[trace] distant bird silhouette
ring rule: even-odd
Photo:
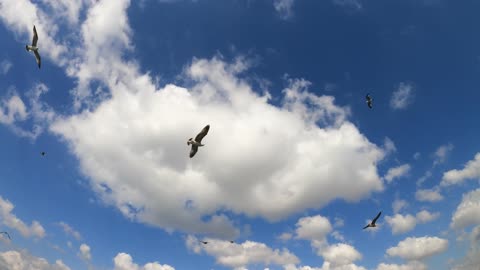
[[[41,152],[41,155],[44,156],[47,154],[45,152]]]
[[[39,68],[41,67],[41,58],[39,54],[37,45],[38,37],[38,36],[35,25],[34,25],[33,29],[33,33],[34,33],[31,46],[27,45],[26,46],[26,50],[29,51],[33,51]]]
[[[208,244],[208,242],[206,241],[199,241],[204,244]]]
[[[0,232],[0,234],[4,234],[8,236],[7,237],[11,240],[11,238],[8,232]]]
[[[232,241],[231,239],[230,243],[234,243],[233,239]]]
[[[376,227],[376,224],[375,224],[377,220],[380,216],[382,212],[380,211],[377,216],[373,219],[371,223],[365,226],[363,229],[365,229],[369,227]]]
[[[207,135],[210,127],[211,126],[207,125],[202,130],[195,138],[195,140],[192,139],[194,138],[190,138],[187,142],[187,145],[192,145],[189,157],[191,158],[195,155],[198,150],[198,147],[204,146],[205,145],[201,144],[202,139]]]
[[[373,99],[371,98],[369,94],[367,94],[366,97],[366,102],[369,108],[372,109],[373,107]]]

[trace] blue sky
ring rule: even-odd
[[[471,269],[480,263],[480,153],[478,120],[479,108],[480,37],[478,11],[480,5],[477,1],[417,0],[400,1],[334,0],[317,1],[285,0],[172,1],[148,0],[62,0],[58,1],[0,0],[0,100],[0,135],[4,155],[0,159],[0,230],[9,232],[13,239],[0,238],[0,268],[17,269],[107,269],[124,270],[219,269],[350,270]],[[186,142],[208,124],[212,125],[203,146],[191,160]],[[31,42],[33,24],[37,27],[42,66],[39,71],[32,53],[25,51],[24,45]],[[362,229],[379,211],[383,211],[376,228]],[[364,103],[367,92],[373,97],[373,110]]]

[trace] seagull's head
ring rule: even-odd
[[[189,138],[188,142],[187,140],[187,145],[189,145],[193,142],[193,138]]]

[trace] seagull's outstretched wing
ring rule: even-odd
[[[206,126],[205,126],[199,134],[195,137],[195,141],[199,143],[201,143],[201,140],[208,134],[209,128],[210,126],[208,125]]]
[[[34,24],[33,31],[34,33],[32,41],[32,46],[36,46],[37,45],[38,37],[38,36],[35,25]]]
[[[372,220],[372,224],[376,224],[375,223],[380,216],[382,212],[380,211],[376,217]]]
[[[368,225],[367,225],[362,229],[365,229],[369,227],[369,223]]]
[[[192,144],[190,153],[189,157],[191,158],[195,155],[198,150],[198,146]]]
[[[36,60],[37,63],[39,68],[41,67],[41,58],[38,52],[38,50],[36,51],[34,51],[34,53]]]
[[[11,241],[11,238],[9,234],[7,233],[9,232],[0,232],[1,233],[7,235],[7,236]]]

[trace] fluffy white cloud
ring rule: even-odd
[[[397,246],[387,249],[387,254],[390,256],[395,256],[400,257],[407,260],[419,260],[424,259],[443,252],[448,248],[448,240],[435,237],[430,237],[426,236],[417,238],[413,237],[409,237],[404,240],[399,242]]]
[[[404,109],[413,103],[414,96],[413,91],[414,93],[414,88],[412,84],[408,83],[400,83],[397,89],[393,93],[390,102],[391,109],[392,108],[396,110],[400,109]]]
[[[392,207],[395,214],[399,213],[399,211],[408,206],[408,202],[405,200],[397,199],[396,198],[392,204]]]
[[[445,162],[449,154],[454,148],[453,144],[449,143],[450,144],[440,146],[435,152],[434,155],[434,161],[433,165],[435,166],[437,165]]]
[[[455,229],[461,229],[471,225],[476,225],[480,224],[480,189],[476,189],[463,195],[461,203],[458,206],[454,214],[453,214],[450,226]]]
[[[3,224],[9,227],[18,230],[24,237],[28,237],[35,236],[33,237],[43,238],[45,235],[45,230],[39,222],[34,220],[30,226],[26,225],[23,221],[16,217],[12,212],[14,205],[9,201],[3,199],[0,195],[0,219]]]
[[[408,214],[406,215],[396,214],[392,217],[390,216],[386,216],[385,219],[392,229],[392,234],[398,234],[405,233],[409,231],[413,230],[418,223],[427,223],[432,221],[438,218],[440,214],[439,212],[431,213],[427,210],[423,210],[419,212],[415,216]]]
[[[0,74],[5,75],[9,72],[10,69],[13,65],[10,61],[6,60],[2,60],[0,63]]]
[[[439,188],[434,188],[430,189],[420,189],[416,191],[415,196],[416,200],[424,202],[437,202],[443,200],[444,197],[441,195],[440,190]]]
[[[0,269],[19,270],[70,270],[70,268],[64,264],[61,260],[57,260],[54,264],[49,264],[47,260],[43,258],[36,257],[31,255],[25,251],[8,251],[0,253]]]
[[[392,229],[392,233],[395,234],[399,234],[407,232],[412,230],[416,225],[416,218],[410,214],[404,215],[399,214],[395,214],[393,217],[389,216],[386,216],[385,219]]]
[[[275,10],[279,13],[280,17],[284,19],[288,19],[292,17],[293,15],[293,7],[295,0],[274,0],[273,2]]]
[[[366,268],[359,266],[355,264],[350,264],[339,266],[333,266],[328,262],[324,262],[322,266],[322,267],[301,266],[289,265],[284,266],[284,270],[366,270]]]
[[[362,255],[352,246],[347,244],[339,243],[341,244],[336,244],[328,246],[328,247],[320,252],[325,261],[329,262],[332,267],[336,267],[348,265],[353,263],[353,262],[362,258]]]
[[[426,210],[419,211],[416,215],[417,222],[422,223],[427,223],[432,221],[436,219],[440,216],[440,214],[439,212],[431,213],[430,212]]]
[[[90,261],[91,259],[91,251],[90,247],[86,244],[81,244],[79,248],[79,253],[81,258],[86,261]]]
[[[423,263],[415,261],[413,261],[406,264],[401,265],[395,264],[387,264],[383,263],[379,264],[376,270],[426,270],[428,269],[426,265]]]
[[[119,253],[115,256],[114,261],[114,270],[175,270],[175,268],[169,265],[165,264],[161,264],[157,262],[149,263],[146,264],[142,267],[135,263],[134,263],[132,258],[130,254],[124,253]]]
[[[237,78],[237,74],[245,68],[245,63],[240,60],[230,65],[216,58],[211,60],[195,60],[186,70],[187,77],[196,83],[191,90],[171,85],[157,91],[149,76],[138,76],[129,81],[119,80],[111,99],[105,101],[94,110],[60,120],[53,124],[52,131],[64,137],[70,145],[71,149],[80,160],[82,171],[91,178],[95,191],[108,202],[116,206],[127,216],[165,228],[197,233],[219,233],[230,236],[236,233],[228,219],[222,215],[214,215],[210,221],[202,221],[200,217],[212,215],[222,209],[253,216],[261,216],[273,221],[310,207],[319,207],[336,198],[355,201],[383,188],[375,164],[385,156],[382,150],[368,141],[346,118],[348,110],[335,105],[333,97],[325,96],[319,97],[307,92],[308,81],[292,80],[289,88],[285,89],[283,108],[268,104],[268,96],[257,95],[246,82]],[[212,125],[204,146],[193,159],[188,159],[188,149],[184,141],[200,130],[206,124]],[[236,147],[232,147],[232,141],[236,142]]]
[[[10,125],[17,121],[22,121],[26,119],[28,114],[27,113],[26,107],[21,98],[16,94],[12,94],[7,98],[3,98],[0,102],[0,123]]]
[[[470,235],[470,239],[471,243],[470,247],[466,256],[460,259],[452,268],[454,270],[467,270],[474,269],[480,265],[480,226],[476,226],[472,231]]]
[[[286,241],[290,240],[293,236],[291,233],[283,233],[277,237],[279,240]]]
[[[467,163],[462,170],[456,170],[456,169],[445,172],[442,179],[441,186],[447,186],[457,184],[459,184],[468,179],[480,179],[480,153],[477,153],[474,159],[468,162]]]
[[[383,147],[387,155],[393,153],[395,153],[397,151],[396,147],[394,143],[390,138],[386,137],[385,137],[384,141],[384,145]]]
[[[391,168],[387,171],[387,173],[384,178],[388,183],[391,183],[394,179],[402,177],[406,175],[407,175],[411,168],[412,167],[408,164],[404,164],[397,167]]]
[[[296,232],[296,238],[308,240],[313,241],[324,241],[329,233],[332,231],[332,225],[328,219],[320,215],[316,215],[316,216],[300,218],[296,224],[297,227]]]
[[[81,238],[81,234],[73,228],[68,224],[62,221],[63,222],[59,222],[58,225],[61,226],[64,231],[67,235],[69,235],[73,236],[76,240],[80,240]]]
[[[280,250],[276,249],[274,250],[262,243],[247,241],[241,244],[232,243],[215,239],[204,239],[209,243],[205,245],[201,243],[196,237],[189,235],[186,239],[186,244],[188,248],[196,253],[204,252],[207,254],[216,258],[216,262],[221,265],[238,269],[243,268],[251,264],[258,264],[262,263],[266,266],[271,265],[280,265],[297,264],[300,260],[287,249]]]
[[[57,18],[61,19],[65,18],[70,24],[77,24],[79,20],[79,14],[83,6],[88,0],[53,0],[55,1],[49,0],[41,0],[42,3],[50,6],[53,10],[52,14]]]

